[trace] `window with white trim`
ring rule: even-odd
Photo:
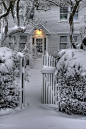
[[[67,20],[68,18],[68,7],[60,7],[60,20]]]
[[[27,42],[27,36],[23,35],[21,35],[20,38],[20,42]]]
[[[33,21],[34,13],[34,8],[33,8],[30,14],[29,20],[30,19],[32,19]],[[27,6],[26,9],[26,16],[27,16],[31,9],[31,7]]]
[[[66,49],[67,47],[67,36],[60,36],[60,49]]]

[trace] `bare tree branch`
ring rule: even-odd
[[[20,0],[17,1],[17,5],[16,9],[17,15],[18,25],[20,25],[19,14],[19,4]]]

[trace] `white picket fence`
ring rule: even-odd
[[[56,64],[57,62],[55,58],[49,55],[43,55],[42,58],[43,65],[42,72],[42,80],[43,78],[42,87],[42,96],[41,100],[42,98],[42,103],[45,104],[55,104],[55,92],[56,80],[54,78],[54,73],[56,68]]]
[[[56,67],[57,61],[54,57],[48,54],[47,55],[43,55],[42,58],[42,65],[45,66],[49,66]]]

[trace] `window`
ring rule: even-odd
[[[19,16],[20,20],[24,20],[23,14],[24,10],[24,6],[22,5],[20,6],[19,7]]]
[[[60,36],[60,49],[66,49],[67,47],[67,36]]]
[[[9,42],[12,42],[13,40],[17,40],[16,39],[15,35],[11,35],[10,37],[9,35]]]
[[[24,19],[23,15],[19,15],[20,20],[22,20],[23,22]]]
[[[84,21],[86,24],[86,15],[84,15]]]
[[[60,7],[60,20],[67,20],[68,18],[68,7],[63,7],[65,8]]]
[[[78,43],[78,36],[73,36],[74,41],[77,45]]]
[[[27,42],[27,36],[20,36],[20,41],[23,42]]]
[[[32,19],[33,21],[34,13],[34,8],[33,8],[30,15],[29,19]],[[27,6],[26,11],[26,17],[30,11],[31,7]]]
[[[26,43],[19,43],[19,47],[21,51],[22,50],[25,48]]]

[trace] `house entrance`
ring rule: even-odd
[[[46,53],[46,36],[45,32],[41,29],[38,29],[34,31],[32,38],[32,49],[33,55],[37,57],[37,56],[42,55]]]

